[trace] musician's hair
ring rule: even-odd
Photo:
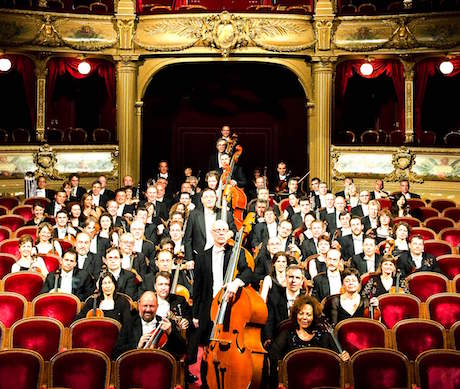
[[[302,273],[303,276],[303,269],[300,265],[296,264],[291,264],[287,267],[286,271],[286,275],[289,271],[294,270],[300,270]]]
[[[297,317],[298,313],[302,310],[305,305],[310,305],[313,309],[313,320],[310,326],[314,328],[318,323],[319,318],[321,317],[322,311],[321,305],[316,298],[309,295],[301,295],[297,297],[291,309],[291,315],[290,319],[295,326],[299,328],[297,321]]]
[[[34,209],[38,206],[42,208],[45,208],[41,202],[39,201],[35,201],[33,204],[32,210],[33,209]]]
[[[68,213],[65,208],[63,208],[56,213],[56,217],[60,214],[62,213],[66,215],[67,217],[68,215]]]
[[[354,268],[346,268],[341,274],[343,280],[348,276],[355,276],[359,282],[360,278],[360,275],[358,270]]]
[[[393,230],[396,237],[396,232],[399,227],[402,226],[406,227],[406,228],[408,232],[408,236],[410,235],[411,229],[410,225],[406,222],[400,222],[395,225]]]
[[[319,242],[323,240],[328,242],[329,244],[331,243],[331,239],[329,235],[326,233],[323,234],[318,237],[318,245],[319,243]]]
[[[63,257],[65,256],[63,255],[70,254],[76,257],[77,259],[78,255],[78,254],[74,247],[72,247],[66,251],[62,256]]]
[[[219,176],[219,172],[215,170],[210,170],[212,171],[207,172],[205,176],[205,181],[207,182],[209,178],[209,177],[213,176],[217,178],[218,180]]]
[[[304,195],[300,197],[299,202],[306,201],[308,201],[310,204],[310,198],[308,196]]]
[[[18,245],[19,247],[28,242],[30,242],[32,245],[33,247],[34,243],[32,236],[28,234],[25,235],[23,235],[19,238]]]
[[[168,279],[171,285],[172,279],[171,273],[170,273],[166,271],[158,271],[155,276],[155,284],[159,277],[162,277]]]

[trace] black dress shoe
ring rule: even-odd
[[[198,379],[198,377],[194,375],[189,371],[187,370],[185,373],[185,381],[188,383],[195,383]]]

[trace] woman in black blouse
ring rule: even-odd
[[[269,355],[271,367],[271,383],[272,387],[276,387],[277,383],[277,371],[278,361],[282,360],[287,353],[295,349],[314,347],[326,348],[338,352],[331,335],[325,330],[325,326],[321,324],[321,305],[315,298],[308,295],[302,295],[296,299],[291,310],[291,319],[292,324],[291,328],[284,329],[277,337],[270,348]],[[351,357],[345,350],[340,356],[343,361],[347,361]]]
[[[363,287],[361,294],[364,297],[368,299],[379,296],[386,293],[389,293],[392,287],[396,286],[396,258],[390,255],[385,255],[382,259],[376,272],[366,283]],[[401,280],[400,283],[401,286]]]

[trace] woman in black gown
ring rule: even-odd
[[[383,257],[381,262],[376,272],[363,286],[361,294],[364,298],[370,299],[373,297],[377,297],[385,293],[389,293],[392,287],[396,286],[396,258],[390,255],[387,255]],[[401,280],[400,285],[401,287]]]

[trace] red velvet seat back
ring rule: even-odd
[[[460,351],[448,350],[431,350],[420,355],[416,361],[416,371],[417,383],[424,389],[458,389],[460,386]]]
[[[394,218],[393,219],[393,225],[396,225],[401,222],[405,222],[411,227],[419,227],[420,225],[420,220],[416,219],[418,218],[410,217],[396,217]]]
[[[408,375],[409,371],[408,360],[403,354],[392,350],[375,348],[371,350],[362,350],[356,353],[352,358],[351,362],[354,386],[354,389],[379,389],[402,388],[407,388],[409,383],[409,379]]]
[[[4,291],[14,292],[20,294],[25,297],[28,301],[32,301],[39,294],[44,282],[43,278],[40,274],[33,272],[26,271],[22,272],[13,273],[8,275],[4,279]]]
[[[75,316],[77,315],[79,306],[79,300],[72,295],[62,293],[58,294],[47,294],[39,296],[33,300],[33,311],[35,316],[41,316],[53,318],[62,323],[65,327],[69,327],[71,323],[75,320]]]
[[[24,317],[26,302],[24,298],[20,295],[13,293],[0,293],[0,321],[8,328],[12,326],[16,322]]]
[[[12,254],[16,259],[20,259],[19,246],[19,239],[8,239],[1,242],[0,243],[0,253],[5,253]]]
[[[17,198],[13,197],[1,197],[0,200],[0,205],[4,206],[10,210],[11,210],[18,205],[19,205],[19,201]]]
[[[418,355],[427,350],[434,349],[441,349],[445,347],[445,344],[443,336],[443,329],[440,324],[430,320],[410,319],[399,323],[395,326],[393,330],[396,348],[409,358],[409,360],[414,361]]]
[[[454,279],[456,275],[460,274],[460,255],[450,254],[447,255],[438,257],[437,260],[438,265],[443,273],[450,279]]]
[[[413,229],[412,227],[409,237],[409,239],[413,239],[411,238],[416,235],[421,235],[424,241],[427,240],[431,240],[436,239],[436,232],[429,228],[423,227],[414,227]]]
[[[460,244],[460,228],[457,228],[454,227],[450,228],[446,228],[441,231],[440,232],[440,239],[441,239],[449,243],[451,246],[456,247]]]
[[[437,296],[434,296],[427,300],[427,304],[428,308],[429,318],[438,322],[443,325],[448,330],[455,322],[460,320],[460,294],[448,293],[444,293]]]
[[[12,235],[12,231],[7,227],[3,226],[0,226],[0,242],[4,241],[5,240],[10,239]]]
[[[102,319],[80,319],[71,326],[71,348],[89,348],[104,352],[108,356],[110,357],[112,353],[119,336],[120,328],[119,323],[114,320],[106,318]]]
[[[419,317],[420,309],[420,301],[416,297],[400,294],[386,294],[379,297],[379,306],[382,316],[382,321],[390,330],[400,320]]]
[[[460,321],[459,321],[452,326],[450,330],[450,334],[451,348],[458,350],[460,350]]]
[[[343,349],[347,351],[350,355],[354,354],[357,350],[368,349],[374,347],[385,347],[385,327],[377,321],[370,319],[348,319],[339,323],[336,328],[339,341]]]
[[[3,226],[10,228],[13,232],[24,225],[25,223],[24,218],[18,215],[7,215],[3,216],[0,216],[0,225]]]
[[[460,221],[460,207],[453,207],[451,208],[446,208],[443,212],[443,216],[448,217],[452,219],[456,222]]]
[[[51,359],[50,376],[48,382],[50,386],[58,386],[76,389],[105,389],[108,384],[110,373],[110,361],[107,356],[101,352],[87,349],[75,349],[63,352],[56,355]],[[155,380],[154,375],[149,378]]]
[[[342,375],[343,373],[341,361],[337,354],[325,349],[315,348],[295,350],[287,354],[283,361],[282,368],[283,381],[287,383],[290,388],[303,388],[307,389],[311,388],[329,386],[338,387],[342,387]]]
[[[47,269],[50,273],[55,271],[55,270],[59,268],[60,264],[59,257],[58,255],[48,254],[46,255],[41,255],[39,256],[43,259]]]
[[[22,216],[26,222],[30,221],[33,218],[32,207],[31,205],[21,205],[16,207],[12,210],[12,214]]]
[[[9,210],[5,206],[1,205],[0,206],[0,216],[2,216],[8,214]]]
[[[37,233],[38,227],[36,226],[24,226],[15,231],[15,237],[18,238],[19,238],[24,235],[31,235],[34,241],[37,239]]]
[[[443,276],[439,274],[430,272],[420,272],[418,273],[414,273],[407,278],[408,284],[409,289],[411,293],[419,298],[423,302],[427,300],[431,296],[438,293],[442,293],[447,291],[448,284],[448,280]]]
[[[43,360],[38,353],[27,350],[21,350],[8,350],[0,351],[0,389],[38,389],[43,371]]]
[[[442,217],[437,216],[439,217],[434,217],[426,219],[425,221],[425,225],[427,228],[431,228],[433,230],[437,233],[439,233],[442,229],[450,227],[454,227],[454,221],[448,218]]]
[[[43,208],[46,208],[49,203],[50,205],[50,200],[46,198],[42,197],[32,197],[24,200],[24,205],[32,205],[32,206],[37,202],[41,204]]]
[[[418,218],[422,221],[424,221],[429,218],[432,217],[439,216],[439,215],[438,211],[430,207],[420,206],[422,207],[418,207],[417,214],[417,218]]]
[[[175,369],[175,363],[174,359],[170,354],[160,350],[133,350],[123,354],[118,358],[116,368],[116,380],[118,389],[127,389],[137,387],[145,389],[157,389],[170,388],[174,385]],[[151,377],[155,377],[154,381]]]
[[[14,257],[10,254],[0,253],[0,279],[4,277],[6,275],[11,272],[11,269],[13,265],[16,261]]]
[[[390,199],[386,198],[379,198],[381,199],[377,199],[381,207],[381,209],[391,209],[392,203],[392,201]]]
[[[439,211],[439,212],[443,212],[446,208],[453,207],[457,206],[456,205],[455,201],[444,199],[436,199],[431,201],[431,207]]]
[[[73,247],[72,243],[69,242],[63,239],[57,239],[62,249],[62,251],[63,255],[65,253],[71,248]]]
[[[428,240],[424,241],[424,251],[427,253],[432,255],[436,257],[443,255],[451,254],[452,252],[452,247],[446,242],[439,240],[434,239],[436,240]]]
[[[58,321],[47,318],[40,318],[29,318],[20,320],[11,327],[10,339],[13,348],[22,348],[32,350],[38,352],[44,360],[48,360],[59,351],[63,334],[63,327]]]
[[[460,276],[458,275],[457,275],[454,280],[453,283],[454,281],[455,292],[460,293]]]

